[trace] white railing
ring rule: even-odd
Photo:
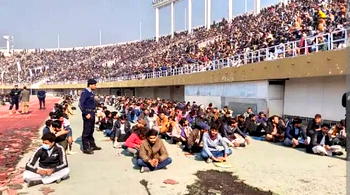
[[[305,37],[300,40],[283,43],[270,47],[247,52],[229,57],[215,60],[209,62],[203,63],[185,64],[184,66],[175,68],[166,68],[163,70],[155,70],[151,72],[132,75],[128,75],[105,79],[98,79],[99,82],[124,81],[129,80],[138,80],[156,78],[179,75],[197,73],[195,72],[212,71],[228,67],[238,67],[247,64],[265,61],[270,61],[284,58],[302,56],[321,51],[335,50],[345,48],[348,44],[348,34],[350,29],[341,29],[331,33],[321,34],[311,37]],[[49,84],[73,84],[86,83],[86,80],[80,81],[54,82],[49,82]]]

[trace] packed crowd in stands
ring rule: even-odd
[[[9,56],[0,55],[1,73],[4,83],[15,83],[20,82],[33,83],[44,79],[48,82],[64,82],[82,80],[93,77],[99,80],[112,80],[119,77],[162,70],[169,70],[179,67],[191,68],[195,64],[199,64],[204,71],[212,68],[207,66],[208,62],[273,46],[281,46],[285,43],[292,41],[297,41],[296,48],[285,44],[286,57],[313,52],[317,50],[329,50],[328,40],[332,39],[328,36],[321,36],[317,38],[307,38],[349,28],[349,22],[346,16],[347,6],[345,0],[292,0],[287,5],[281,4],[275,5],[262,9],[258,15],[247,14],[236,17],[231,21],[223,20],[217,23],[212,24],[210,31],[203,27],[196,28],[192,34],[185,32],[176,33],[173,39],[169,36],[161,37],[159,41],[147,40],[118,45],[89,48],[51,51],[39,49],[33,52],[26,51],[16,52]],[[273,47],[261,53],[260,61],[278,58],[282,51],[279,47]],[[334,34],[333,40],[344,38],[345,34],[344,32]],[[334,48],[342,48],[345,44],[345,40],[335,43]],[[305,49],[305,44],[312,45]],[[245,60],[240,57],[240,61]]]

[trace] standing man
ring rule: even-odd
[[[11,90],[10,95],[9,93],[11,100],[10,99],[10,104],[9,111],[10,109],[10,114],[11,114],[15,113],[12,111],[14,105],[15,107],[15,112],[18,111],[19,107],[19,100],[21,91],[22,90],[18,89],[18,85],[17,84],[13,87],[15,88]]]
[[[37,92],[37,96],[39,101],[40,109],[45,109],[45,105],[46,91],[42,90],[40,90]]]
[[[22,91],[21,94],[21,98],[22,110],[22,114],[28,114],[29,112],[29,107],[30,95],[30,91],[26,88],[28,87],[24,86]]]
[[[87,88],[83,89],[83,90],[80,97],[79,106],[82,112],[83,124],[82,141],[83,149],[83,153],[88,154],[93,154],[95,149],[96,150],[101,150],[101,147],[96,146],[95,141],[93,135],[95,123],[95,113],[96,107],[95,96],[93,92],[96,88],[97,81],[93,79],[89,79],[88,81]]]

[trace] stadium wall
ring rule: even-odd
[[[346,76],[335,76],[333,77],[323,77],[311,78],[293,79],[287,80],[285,85],[284,106],[284,115],[299,116],[308,117],[312,118],[317,113],[321,114],[324,119],[337,121],[345,118],[345,110],[341,104],[341,98],[344,92],[348,90],[346,86]]]

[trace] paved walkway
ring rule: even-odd
[[[91,194],[107,195],[124,194],[136,195],[148,194],[144,186],[140,184],[140,180],[146,180],[151,194],[156,195],[170,194],[186,194],[186,185],[192,184],[196,178],[193,174],[199,170],[220,169],[211,164],[207,164],[192,157],[186,157],[180,149],[175,145],[166,144],[168,150],[170,155],[173,159],[173,163],[165,170],[141,174],[138,169],[133,168],[132,158],[122,154],[112,147],[112,144],[105,138],[101,132],[95,132],[96,143],[104,149],[100,151],[96,151],[94,155],[84,155],[79,150],[79,142],[82,129],[82,122],[80,112],[72,117],[71,122],[73,129],[73,136],[77,140],[73,147],[76,154],[68,156],[69,164],[71,171],[71,176],[69,180],[63,181],[59,184],[53,184],[47,185],[56,191],[50,194],[82,195]],[[301,151],[261,141],[254,141],[251,145],[243,149],[234,149],[233,155],[229,158],[232,168],[225,169],[221,168],[221,170],[231,171],[241,179],[248,184],[266,190],[270,190],[278,194],[345,194],[346,184],[346,161],[342,159],[311,155]],[[38,191],[41,186],[36,186],[29,189],[25,187],[22,191],[31,194],[42,194]],[[179,182],[179,184],[173,185],[162,184],[165,179],[173,179]],[[17,166],[23,166],[31,154],[27,154]]]

